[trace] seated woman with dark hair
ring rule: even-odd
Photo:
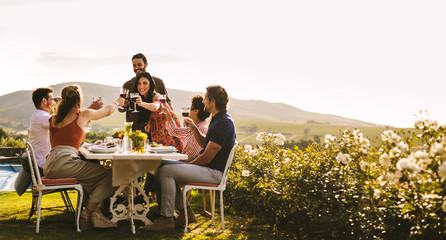
[[[178,126],[177,122],[175,122],[172,116],[173,114],[170,108],[166,107],[164,111],[167,117],[166,128],[171,135],[183,140],[183,148],[182,153],[187,154],[190,160],[191,160],[198,156],[202,148],[198,143],[195,138],[193,132],[187,127]],[[204,135],[207,133],[207,126],[206,119],[210,116],[209,112],[204,111],[204,106],[203,102],[204,96],[200,94],[198,94],[191,98],[191,102],[189,118],[194,122],[200,132]]]

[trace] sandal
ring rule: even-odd
[[[114,223],[107,218],[101,213],[95,212],[94,211],[91,215],[91,222],[93,227],[96,228],[110,228],[117,227],[117,223]]]
[[[80,226],[81,231],[87,231],[92,229],[93,227],[92,228],[91,217],[91,213],[93,213],[87,210],[89,209],[85,208],[84,209],[81,213],[80,219],[80,223],[79,228]]]
[[[91,215],[92,212],[91,212],[86,208],[85,207],[81,213],[81,217],[80,215],[81,220],[88,221],[90,221]]]

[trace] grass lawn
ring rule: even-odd
[[[225,221],[226,231],[222,234],[221,227],[221,218],[218,211],[219,207],[217,199],[216,212],[216,219],[213,225],[209,218],[197,214],[197,222],[189,225],[190,232],[184,233],[182,228],[171,232],[161,233],[145,232],[139,229],[143,224],[139,221],[135,221],[137,228],[136,235],[131,234],[130,223],[126,221],[119,221],[117,229],[94,230],[81,232],[81,233],[76,232],[74,220],[71,214],[54,209],[42,210],[39,235],[35,233],[36,219],[36,214],[31,217],[31,221],[28,223],[28,216],[30,209],[32,196],[29,190],[20,197],[14,192],[0,192],[0,239],[79,239],[86,240],[90,239],[94,240],[105,239],[283,239],[286,237],[281,234],[274,233],[271,228],[258,224],[256,220],[248,218],[245,216],[235,216],[225,212]],[[42,207],[47,207],[62,206],[63,202],[59,193],[54,193],[43,196]],[[197,191],[192,193],[192,209],[197,213],[203,212],[201,194]],[[74,190],[70,195],[71,200],[75,203],[77,194]]]

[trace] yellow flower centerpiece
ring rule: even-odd
[[[136,130],[138,131],[131,132],[129,136],[132,141],[133,145],[133,151],[144,153],[144,145],[145,141],[147,138],[148,137],[146,133],[142,133],[140,130]]]

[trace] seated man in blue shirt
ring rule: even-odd
[[[146,226],[142,229],[150,231],[170,231],[174,229],[175,225],[180,226],[185,224],[183,204],[183,196],[179,187],[179,184],[190,182],[214,184],[219,184],[221,180],[228,156],[235,142],[236,137],[235,128],[233,121],[227,113],[227,109],[229,101],[229,97],[226,91],[223,87],[216,85],[207,87],[204,100],[205,110],[211,113],[212,117],[206,136],[202,135],[191,119],[186,118],[185,122],[192,131],[197,141],[203,149],[201,151],[199,156],[186,164],[172,164],[166,165],[160,168],[157,175],[161,184],[161,204],[160,211],[161,217],[152,225]],[[195,222],[195,215],[188,206],[188,222]],[[180,216],[174,221],[174,213],[175,207],[180,210]]]

